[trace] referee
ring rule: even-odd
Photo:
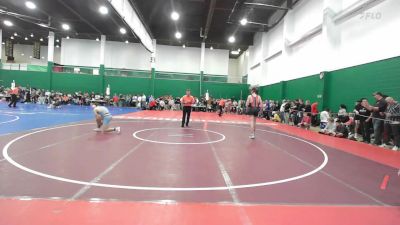
[[[191,96],[190,88],[186,90],[186,95],[184,95],[181,99],[181,103],[183,107],[183,112],[182,123],[181,127],[184,127],[186,120],[186,126],[187,128],[190,120],[190,116],[192,108],[192,106],[195,102],[195,100],[193,96]]]

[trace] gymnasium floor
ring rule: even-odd
[[[137,111],[130,109],[110,108],[114,117],[113,124],[122,128],[122,134],[104,134],[93,132],[94,125],[90,107],[65,106],[56,110],[34,105],[19,105],[17,109],[10,109],[4,104],[0,104],[0,143],[2,152],[0,162],[0,224],[59,224],[114,224],[244,224],[248,225],[269,224],[340,224],[363,225],[374,224],[391,225],[400,224],[400,153],[356,142],[324,136],[297,128],[260,120],[255,141],[248,138],[247,116],[225,115],[221,118],[213,113],[193,113],[190,128],[180,128],[180,112]]]

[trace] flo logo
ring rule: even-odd
[[[360,19],[367,20],[380,20],[382,18],[382,14],[379,12],[365,12],[360,15]]]

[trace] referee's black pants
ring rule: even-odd
[[[15,94],[11,94],[11,97],[10,102],[8,106],[11,107],[11,106],[16,107],[17,99],[17,95]]]
[[[182,128],[185,124],[186,121],[186,126],[188,126],[190,120],[190,116],[192,108],[191,106],[184,106],[183,109],[182,125]]]

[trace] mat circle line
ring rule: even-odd
[[[162,144],[177,145],[194,145],[211,144],[223,141],[226,139],[225,135],[222,134],[217,132],[203,129],[185,128],[148,128],[150,129],[145,129],[137,131],[133,133],[133,137],[139,140],[147,142]],[[184,129],[188,130],[203,131],[213,133],[221,136],[221,138],[217,140],[205,142],[172,142],[158,141],[147,139],[142,138],[138,136],[139,133],[148,131],[161,130],[169,130],[167,129],[180,130]]]
[[[276,184],[280,184],[289,182],[301,179],[312,175],[320,171],[327,165],[328,161],[328,157],[324,150],[316,145],[312,143],[302,139],[296,137],[281,133],[267,130],[257,129],[261,131],[275,134],[291,138],[308,144],[314,147],[321,152],[324,157],[323,163],[316,168],[304,174],[284,179],[273,181],[249,184],[226,186],[204,187],[188,187],[184,188],[178,187],[165,187],[135,186],[121,185],[101,183],[95,183],[71,179],[52,175],[33,170],[20,164],[15,161],[9,156],[8,151],[11,145],[20,140],[28,136],[46,131],[77,126],[92,125],[95,123],[85,123],[81,124],[75,124],[55,127],[39,130],[29,133],[20,136],[15,138],[6,144],[3,148],[3,157],[10,163],[16,167],[26,172],[39,176],[63,182],[89,186],[120,189],[133,190],[160,191],[217,191],[250,188],[267,186]],[[122,122],[134,122],[132,121],[119,121]]]
[[[20,117],[15,115],[11,115],[3,113],[0,113],[0,115],[2,115],[14,117],[15,118],[8,121],[0,122],[0,124],[2,124],[11,123],[16,121],[20,119]]]

